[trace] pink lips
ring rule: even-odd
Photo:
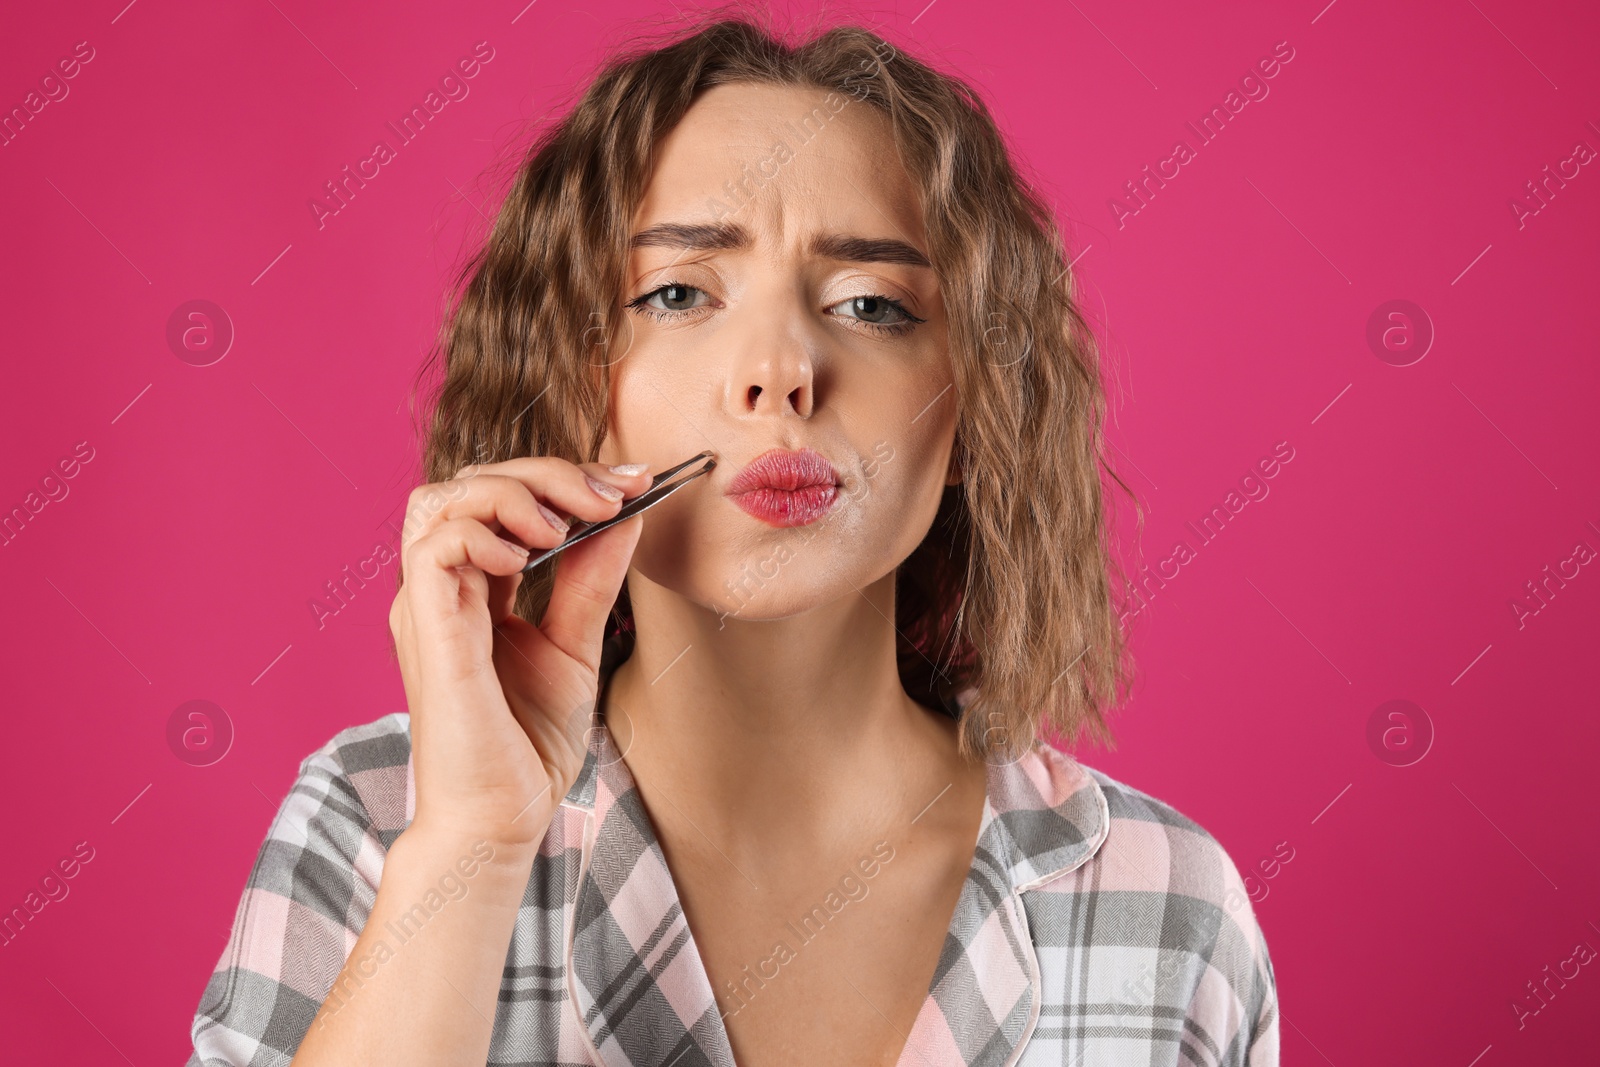
[[[798,451],[774,449],[764,453],[744,468],[733,478],[725,493],[734,503],[753,517],[776,527],[792,527],[806,525],[817,520],[831,508],[837,497],[838,475],[830,463],[814,450],[804,448]]]

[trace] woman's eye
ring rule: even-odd
[[[827,309],[830,314],[838,314],[844,308],[843,317],[855,319],[865,326],[886,334],[905,334],[927,320],[912,315],[899,301],[889,297],[874,294],[847,299]],[[709,294],[698,288],[678,283],[666,283],[628,302],[629,308],[658,319],[667,320],[710,304]]]
[[[848,317],[857,319],[866,325],[874,327],[886,332],[906,333],[925,320],[912,315],[899,301],[880,295],[869,295],[850,298],[835,305],[829,310],[836,313],[839,308],[847,309]]]
[[[631,301],[628,305],[643,312],[659,315],[663,312],[674,312],[691,310],[699,305],[694,303],[694,294],[705,295],[704,291],[693,287],[675,283],[667,283]],[[658,297],[662,299],[661,305],[652,302]]]

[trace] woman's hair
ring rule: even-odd
[[[425,480],[447,481],[467,466],[534,454],[592,463],[602,442],[625,280],[631,222],[650,178],[654,147],[709,87],[737,83],[802,87],[828,93],[813,115],[819,126],[846,106],[871,106],[887,117],[910,179],[920,188],[928,252],[940,278],[958,413],[955,448],[961,483],[946,488],[931,530],[896,572],[897,657],[903,686],[918,702],[950,708],[960,694],[961,751],[965,756],[1016,758],[1044,731],[1072,746],[1083,734],[1114,748],[1105,713],[1121,702],[1132,671],[1118,614],[1127,581],[1111,552],[1101,473],[1133,495],[1107,462],[1101,428],[1105,413],[1096,342],[1078,305],[1078,286],[1048,206],[1019,175],[987,107],[971,87],[908,56],[868,29],[841,25],[791,46],[759,16],[713,12],[687,31],[618,49],[567,113],[540,134],[522,159],[485,241],[461,268],[431,360],[440,377],[427,409]],[[553,568],[523,581],[515,612],[537,623],[551,594]],[[607,626],[607,638],[633,627],[625,585]]]

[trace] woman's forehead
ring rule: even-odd
[[[760,236],[782,235],[808,241],[816,232],[892,235],[922,247],[919,194],[898,157],[887,118],[846,94],[806,88],[739,84],[716,87],[703,95],[657,146],[652,174],[635,216],[634,233],[662,223],[711,223],[736,220]]]

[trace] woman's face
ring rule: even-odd
[[[608,433],[599,458],[605,463],[648,462],[655,473],[710,448],[718,466],[648,512],[631,567],[645,578],[721,615],[777,620],[849,595],[889,573],[920,543],[932,523],[945,485],[956,482],[950,464],[957,412],[938,277],[928,261],[918,194],[899,159],[886,118],[843,93],[738,84],[709,89],[658,147],[652,179],[635,216],[622,321],[616,328]],[[765,487],[730,497],[742,468],[772,450],[817,454],[789,467],[790,483],[773,474]],[[837,484],[786,489],[827,475],[830,464]]]

